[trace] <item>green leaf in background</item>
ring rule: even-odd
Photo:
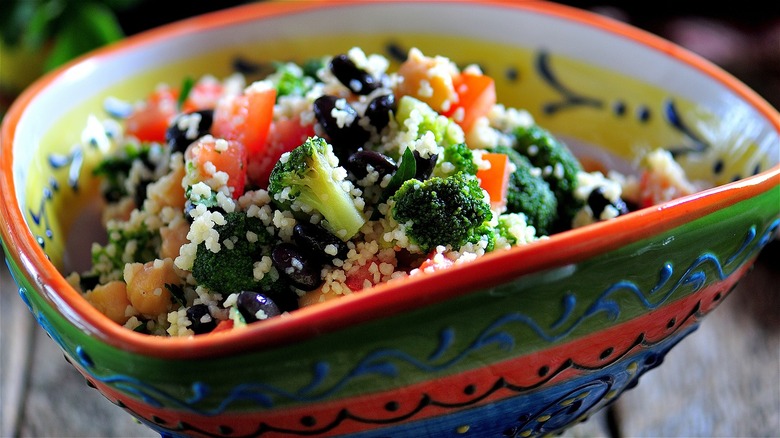
[[[1,0],[0,5],[0,36],[4,45],[9,49],[21,49],[29,51],[51,50],[45,63],[45,70],[49,70],[93,49],[118,40],[125,36],[118,18],[118,13],[148,0]]]
[[[125,35],[115,15],[106,5],[95,2],[85,2],[79,7],[66,10],[67,19],[61,25],[50,54],[45,63],[44,68],[50,70],[78,56],[91,50],[121,39]]]
[[[4,43],[9,46],[15,46],[20,44],[26,33],[26,29],[31,21],[39,5],[37,1],[31,0],[4,0],[0,2],[0,34]]]
[[[177,101],[177,109],[180,110],[188,97],[194,85],[195,81],[191,76],[187,76],[183,81],[180,91],[179,97]]]
[[[35,49],[40,49],[57,31],[57,25],[67,5],[63,0],[49,0],[45,1],[38,1],[38,6],[33,10],[26,27],[23,37],[22,43],[28,47]]]

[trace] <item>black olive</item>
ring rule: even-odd
[[[354,174],[358,179],[362,179],[368,174],[367,167],[369,165],[380,175],[380,179],[384,176],[395,172],[397,168],[395,162],[390,158],[378,152],[370,150],[360,150],[351,154],[343,165],[348,170]]]
[[[331,59],[330,66],[330,70],[339,81],[354,93],[360,95],[367,95],[381,86],[381,80],[376,78],[366,71],[360,68],[345,54],[341,54]]]
[[[431,177],[436,163],[438,158],[438,154],[432,154],[426,158],[422,157],[418,151],[414,151],[413,153],[415,160],[416,166],[416,170],[414,178],[420,181],[424,181]]]
[[[268,291],[264,292],[277,306],[281,312],[287,312],[295,310],[299,308],[298,297],[297,293],[288,287],[276,287]]]
[[[334,149],[334,152],[341,161],[360,148],[367,142],[370,137],[370,133],[359,124],[360,116],[346,101],[341,111],[348,113],[352,123],[341,126],[331,112],[336,108],[337,101],[341,100],[339,97],[327,95],[323,95],[316,99],[313,104],[313,109],[317,120],[327,135]]]
[[[238,294],[236,304],[237,308],[246,322],[251,323],[260,320],[257,316],[258,312],[262,311],[265,315],[265,319],[280,315],[281,313],[277,305],[267,296],[260,293],[249,291],[243,291]]]
[[[280,243],[273,248],[271,256],[272,261],[281,276],[283,276],[296,288],[306,291],[314,290],[322,284],[321,271],[322,267],[319,261],[314,257],[308,256],[295,245],[288,243]]]
[[[217,326],[217,321],[210,314],[208,306],[205,304],[196,304],[187,309],[186,314],[187,318],[192,324],[188,327],[196,334],[201,334],[210,332]]]
[[[397,108],[396,100],[393,94],[387,94],[375,98],[370,102],[365,111],[364,116],[370,120],[371,125],[375,127],[378,133],[380,132],[389,124],[391,112],[395,112]]]
[[[307,222],[298,222],[293,229],[293,239],[299,248],[307,248],[312,250],[313,255],[317,257],[321,262],[330,264],[335,257],[342,260],[347,258],[349,248],[346,243],[320,225]]]
[[[604,187],[597,187],[592,190],[587,199],[587,203],[593,214],[594,219],[598,220],[606,207],[611,205],[618,211],[619,215],[626,214],[628,213],[628,208],[624,201],[619,198],[617,201],[613,203],[604,196]]]
[[[138,184],[135,189],[134,200],[135,204],[138,209],[142,208],[143,204],[147,197],[147,187],[151,181],[142,180]]]
[[[166,140],[171,152],[184,152],[189,145],[198,139],[210,132],[213,121],[213,110],[202,110],[178,115],[171,123],[166,132]],[[189,123],[183,123],[184,126],[180,126],[180,122],[185,118],[197,118],[197,128],[191,132],[189,128]]]

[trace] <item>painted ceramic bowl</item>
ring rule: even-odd
[[[780,115],[751,90],[721,70],[673,44],[618,22],[554,4],[502,2],[346,2],[330,3],[297,2],[255,4],[178,23],[134,37],[80,59],[36,82],[17,100],[3,122],[0,188],[3,246],[22,299],[76,369],[109,400],[163,435],[241,436],[314,435],[388,436],[528,436],[561,431],[615,400],[699,324],[748,271],[760,250],[776,233],[780,219]],[[98,190],[90,172],[101,156],[99,145],[80,143],[80,130],[89,113],[101,114],[107,96],[132,100],[161,82],[178,83],[184,75],[222,75],[281,59],[302,59],[344,51],[353,46],[392,57],[413,46],[464,63],[478,63],[495,78],[501,102],[530,110],[538,123],[565,139],[581,157],[630,172],[637,147],[670,148],[690,176],[709,181],[714,188],[468,263],[313,306],[240,330],[190,338],[156,338],[121,328],[93,309],[63,278],[89,244]]]

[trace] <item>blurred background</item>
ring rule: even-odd
[[[643,376],[643,384],[625,394],[615,406],[567,433],[566,436],[601,436],[615,438],[625,436],[779,436],[780,422],[780,291],[770,282],[780,265],[780,241],[776,240],[763,250],[754,270],[701,328],[666,358],[665,366]],[[35,323],[19,299],[4,263],[0,265],[2,331],[0,335],[0,371],[2,375],[0,436],[117,436],[156,436],[93,391],[84,391],[84,382]],[[250,2],[239,0],[0,0],[0,119],[19,92],[44,73],[88,51],[142,31],[180,19]],[[738,2],[673,2],[615,1],[557,1],[608,16],[666,38],[712,61],[754,89],[776,108],[780,108],[780,2],[745,0]],[[52,395],[52,387],[60,394],[79,394],[78,409],[73,409],[73,400]]]
[[[150,0],[3,0],[0,4],[0,110],[4,111],[19,91],[41,74],[87,51],[129,35],[179,19],[250,2],[246,0],[166,0],[163,8],[160,1]],[[780,1],[706,2],[706,6],[698,2],[665,2],[578,0],[557,2],[611,16],[671,40],[709,59],[744,81],[776,107],[780,107]]]

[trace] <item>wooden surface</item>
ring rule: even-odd
[[[780,436],[780,279],[780,241],[774,241],[762,253],[754,269],[712,314],[707,316],[699,329],[671,350],[663,364],[642,377],[638,386],[624,394],[610,411],[603,411],[567,432],[564,437],[770,437]],[[153,437],[158,436],[85,384],[85,380],[66,361],[56,345],[37,324],[21,300],[4,264],[0,273],[0,304],[1,314],[0,341],[2,385],[0,389],[2,412],[0,437]]]

